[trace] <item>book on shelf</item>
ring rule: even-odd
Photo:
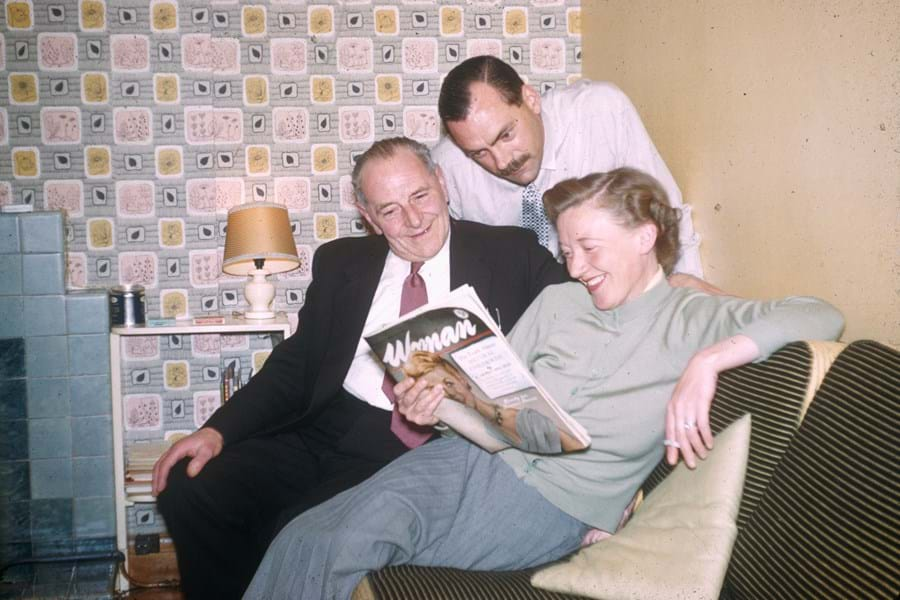
[[[230,398],[233,393],[234,364],[229,364],[223,371],[221,376],[222,380],[221,384],[222,392],[222,403],[223,403],[230,399]]]
[[[147,495],[152,493],[152,481],[142,482],[128,481],[126,478],[125,487],[125,492],[126,496],[138,496]]]
[[[445,298],[431,302],[401,317],[396,321],[365,337],[368,344],[385,365],[387,372],[398,382],[408,376],[425,378],[434,385],[443,385],[445,397],[436,410],[434,415],[457,433],[493,452],[518,444],[515,423],[523,414],[532,423],[536,417],[548,419],[559,433],[561,449],[565,451],[583,450],[590,445],[590,438],[585,429],[556,403],[517,356],[471,286],[466,285],[454,290]],[[533,412],[520,413],[527,408]]]
[[[153,468],[158,459],[172,445],[172,440],[157,440],[155,441],[135,442],[129,446],[127,450],[125,464],[124,483],[126,496],[148,495],[152,492],[152,474]]]
[[[205,316],[192,317],[192,323],[195,325],[220,325],[225,324],[226,320],[224,316],[218,315],[209,315]]]
[[[231,396],[243,387],[244,382],[241,370],[234,365],[236,364],[232,362],[222,371],[221,382],[221,394],[223,403],[231,398]],[[246,379],[249,381],[249,377]]]

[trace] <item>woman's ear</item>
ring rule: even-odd
[[[658,233],[656,225],[652,223],[643,223],[638,228],[638,232],[639,246],[641,254],[645,254],[654,251],[656,241]]]

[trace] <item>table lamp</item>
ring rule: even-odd
[[[287,211],[284,206],[263,202],[254,202],[236,206],[229,210],[222,271],[232,275],[251,276],[243,291],[250,306],[244,315],[248,319],[269,319],[275,317],[270,305],[275,294],[275,286],[266,279],[268,274],[286,272],[299,267],[299,261]]]

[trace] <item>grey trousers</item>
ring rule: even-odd
[[[389,565],[408,564],[484,570],[516,570],[556,559],[576,549],[589,527],[552,505],[532,487],[520,481],[501,457],[489,454],[468,441],[456,438],[436,440],[404,455],[361,484],[304,513],[289,523],[271,544],[244,598],[253,599],[347,599],[366,573]]]

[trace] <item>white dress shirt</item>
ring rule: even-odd
[[[410,273],[411,263],[389,251],[385,263],[355,354],[343,386],[349,393],[373,406],[388,410],[392,410],[392,405],[382,389],[385,370],[383,364],[365,341],[364,337],[397,319],[399,315],[403,283]],[[439,252],[431,259],[425,262],[418,272],[425,280],[429,302],[448,295],[450,288],[449,234],[447,239]]]
[[[700,238],[693,230],[690,206],[683,204],[680,190],[645,129],[636,110],[626,95],[613,84],[580,80],[573,85],[549,91],[542,96],[541,115],[544,127],[545,143],[541,169],[535,181],[540,194],[562,180],[627,166],[639,169],[656,177],[667,191],[671,205],[683,210],[679,228],[682,252],[674,271],[703,277],[699,251]],[[460,151],[450,139],[445,137],[432,151],[432,155],[442,169],[448,190],[451,216],[494,225],[521,225],[523,187],[492,175]],[[550,246],[558,256],[558,234],[551,226]]]

